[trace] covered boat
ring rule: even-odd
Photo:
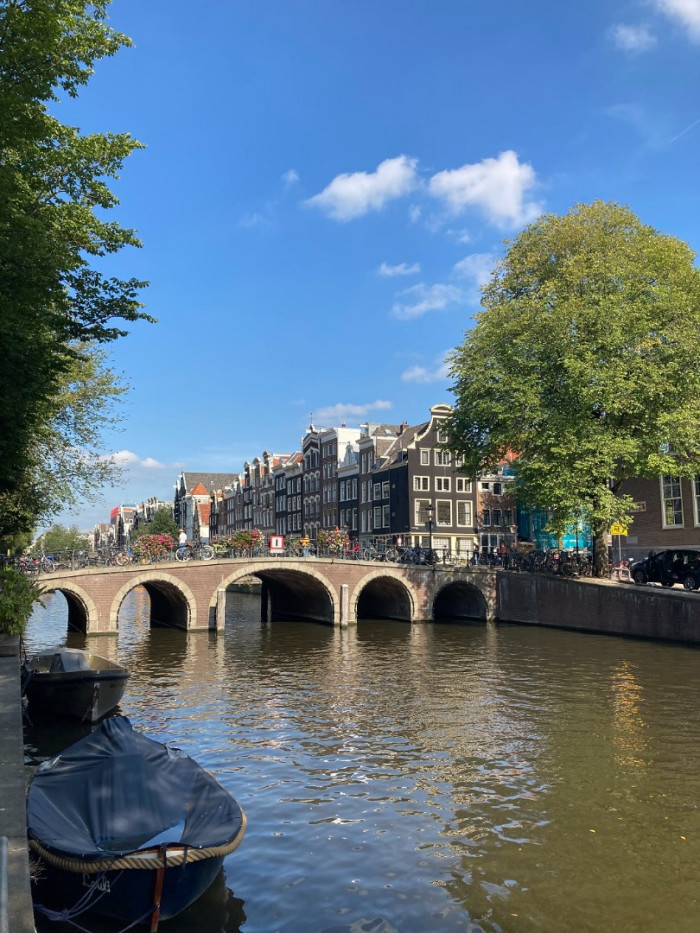
[[[239,804],[215,778],[181,750],[154,741],[133,729],[126,716],[107,717],[96,731],[38,767],[30,783],[27,799],[27,821],[30,850],[43,862],[34,885],[35,909],[49,916],[73,919],[87,911],[156,929],[160,920],[175,916],[195,901],[214,881],[226,855],[234,851],[244,837],[246,818]]]
[[[124,693],[129,671],[118,663],[96,655],[76,649],[61,647],[34,656],[23,664],[22,677],[22,688],[27,700],[30,716],[36,715],[75,719],[88,722],[96,722],[118,705]]]

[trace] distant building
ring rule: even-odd
[[[209,503],[212,492],[223,489],[226,485],[234,483],[238,478],[237,474],[227,473],[214,473],[184,472],[179,475],[175,485],[173,508],[173,514],[176,524],[183,529],[191,540],[195,540],[195,515],[199,503]],[[197,526],[200,527],[200,519],[196,518]]]

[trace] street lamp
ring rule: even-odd
[[[434,559],[432,534],[433,522],[434,506],[432,503],[428,503],[425,507],[425,512],[427,516],[427,521],[429,537],[429,560],[433,561],[433,567],[436,562]]]

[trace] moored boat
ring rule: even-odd
[[[27,701],[30,716],[49,716],[55,718],[68,718],[95,723],[118,705],[125,691],[129,671],[118,663],[94,654],[76,649],[60,647],[35,655],[24,663],[22,671],[22,689]]]
[[[34,886],[35,909],[49,916],[71,919],[89,911],[135,925],[142,924],[155,931],[160,920],[174,917],[195,901],[213,882],[221,868],[224,857],[238,847],[245,833],[246,817],[235,799],[213,776],[182,751],[149,738],[133,729],[127,717],[116,716],[106,719],[96,731],[38,767],[30,783],[27,798],[27,821],[30,851],[42,862]]]

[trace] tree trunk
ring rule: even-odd
[[[603,520],[595,520],[592,528],[593,540],[593,572],[595,577],[606,577],[608,573],[607,523]]]

